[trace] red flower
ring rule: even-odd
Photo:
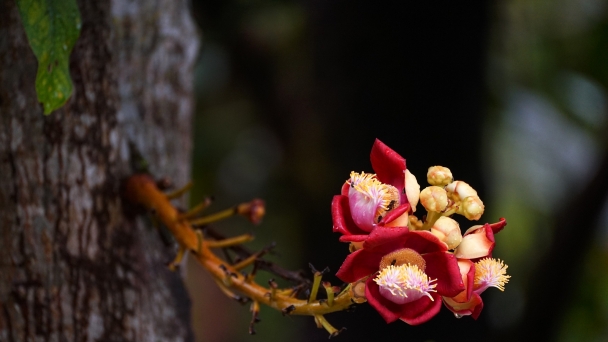
[[[478,293],[473,292],[475,273],[475,264],[469,260],[465,259],[459,259],[458,263],[463,281],[465,285],[465,290],[453,297],[444,297],[443,302],[448,309],[459,316],[471,315],[475,320],[479,315],[483,307],[483,302]]]
[[[363,248],[348,255],[337,274],[342,281],[352,283],[369,276],[366,281],[366,296],[368,301],[381,315],[389,323],[399,319],[413,325],[424,323],[437,314],[441,306],[441,296],[451,297],[455,296],[465,289],[456,258],[448,252],[446,245],[428,231],[410,231],[406,228],[397,229],[379,226],[369,234],[363,243]]]
[[[458,259],[458,264],[463,281],[466,289],[454,297],[444,296],[443,301],[447,308],[459,317],[467,315],[471,315],[476,320],[483,309],[483,301],[479,295],[489,287],[496,287],[503,291],[505,285],[510,277],[506,273],[507,266],[501,261],[491,258],[491,254],[495,245],[494,235],[502,230],[507,224],[505,219],[501,218],[497,223],[474,226],[467,230],[460,244],[455,250],[454,254]]]
[[[332,208],[333,230],[343,234],[340,240],[346,242],[352,242],[363,241],[370,232],[378,225],[407,226],[407,213],[411,210],[415,211],[415,206],[418,201],[419,187],[414,176],[407,171],[405,159],[376,138],[370,156],[372,167],[377,174],[358,173],[352,172],[350,179],[342,186],[341,195],[335,196],[332,202]]]
[[[465,284],[465,290],[453,297],[443,297],[443,302],[447,308],[459,317],[470,315],[476,320],[483,309],[483,301],[480,294],[490,287],[495,287],[504,292],[504,286],[508,281],[510,277],[506,273],[507,266],[501,260],[489,258],[484,258],[475,263],[466,259],[459,259],[458,263],[463,280]]]

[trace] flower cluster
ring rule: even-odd
[[[491,256],[495,243],[494,235],[506,227],[506,220],[501,218],[497,223],[472,226],[462,235],[459,224],[449,216],[456,214],[462,215],[470,220],[479,220],[484,210],[484,206],[476,191],[467,183],[453,179],[450,169],[440,166],[434,166],[428,169],[427,180],[430,185],[421,191],[415,176],[407,170],[405,159],[380,141],[376,139],[371,152],[371,164],[375,173],[353,172],[343,186],[340,194],[334,197],[332,203],[333,231],[342,234],[339,240],[350,244],[350,251],[337,274],[338,278],[350,284],[355,298],[368,301],[388,323],[400,319],[409,324],[414,325],[426,322],[439,312],[442,303],[458,317],[469,315],[476,319],[484,306],[480,294],[490,287],[495,287],[502,291],[510,276],[506,275],[507,265]],[[427,210],[423,220],[418,219],[414,213],[419,202]]]

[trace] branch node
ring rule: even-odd
[[[289,315],[297,308],[293,305],[291,305],[281,310],[283,316]]]

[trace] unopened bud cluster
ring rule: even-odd
[[[410,228],[419,229],[428,229],[443,242],[447,244],[449,249],[455,249],[460,243],[462,239],[462,235],[458,224],[453,219],[446,217],[455,214],[459,214],[464,216],[470,220],[479,220],[484,211],[484,206],[476,191],[468,183],[458,180],[454,181],[452,173],[448,168],[441,166],[433,166],[428,169],[427,176],[427,180],[431,186],[427,187],[420,192],[420,202],[427,211],[427,215],[425,224],[421,226],[412,225]]]
[[[446,186],[446,190],[451,198],[454,202],[454,204],[458,209],[457,213],[462,215],[471,220],[479,220],[484,211],[484,205],[477,193],[470,185],[462,181],[454,181]]]

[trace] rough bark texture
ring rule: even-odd
[[[164,265],[174,254],[142,220],[126,218],[120,196],[120,181],[131,173],[129,143],[133,143],[149,163],[150,170],[157,175],[168,176],[178,184],[188,181],[190,166],[191,71],[198,48],[198,38],[185,1],[151,0],[78,1],[83,23],[81,34],[72,54],[70,67],[75,90],[67,105],[47,117],[43,116],[34,88],[37,62],[28,44],[14,0],[5,0],[0,6],[0,341],[180,341],[193,339],[189,324],[189,300],[179,276],[168,272]]]

